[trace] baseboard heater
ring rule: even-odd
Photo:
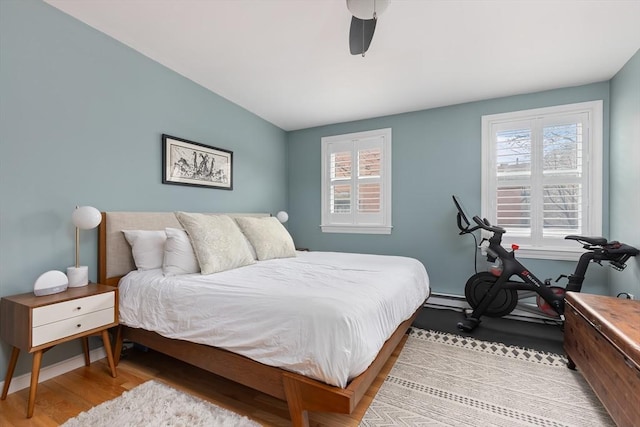
[[[463,296],[439,293],[432,292],[430,297],[426,302],[424,306],[429,308],[440,309],[446,309],[469,313],[471,312],[471,308]],[[516,308],[512,313],[503,317],[508,319],[524,321],[547,324],[550,323],[560,323],[558,319],[551,318],[547,316]],[[533,304],[526,304],[532,307],[533,307]]]

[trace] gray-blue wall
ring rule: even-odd
[[[50,269],[64,270],[74,263],[74,229],[71,223],[71,213],[76,205],[91,205],[103,210],[175,210],[273,213],[286,208],[286,133],[278,128],[39,0],[0,0],[0,296],[31,291],[37,276]],[[210,145],[234,151],[233,191],[161,184],[161,133],[166,133]],[[90,279],[96,280],[97,231],[81,232],[81,263],[89,266]],[[56,348],[43,356],[45,365],[79,353],[80,345],[74,342]],[[10,350],[5,342],[0,347],[0,372],[4,375]],[[30,358],[21,355],[16,375],[29,371]]]
[[[471,236],[458,236],[452,194],[460,196],[471,215],[480,213],[481,169],[481,116],[484,115],[600,99],[604,101],[604,234],[608,234],[608,204],[609,82],[491,100],[302,130],[289,133],[289,228],[299,246],[322,250],[404,255],[421,259],[429,273],[433,290],[438,293],[464,295],[464,284],[473,271],[474,244]],[[370,235],[322,233],[320,229],[321,207],[321,166],[320,155],[321,137],[388,127],[392,128],[393,231],[391,235]],[[540,278],[555,277],[572,272],[576,263],[563,261],[526,260],[525,264]],[[607,270],[595,265],[588,273],[584,291],[607,294]]]
[[[611,117],[610,150],[611,154],[610,183],[610,226],[612,238],[621,240],[640,248],[640,49],[616,75],[611,81]],[[616,295],[620,292],[634,293],[636,299],[640,299],[640,256],[630,261],[626,270],[621,273],[612,271],[610,275],[611,294]]]

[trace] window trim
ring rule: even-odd
[[[391,234],[392,228],[392,194],[391,190],[392,176],[391,166],[392,140],[392,128],[380,129],[325,137],[321,137],[321,162],[322,166],[321,173],[321,232],[332,233],[377,234]],[[343,142],[354,142],[361,139],[367,139],[382,136],[381,188],[381,200],[382,224],[339,224],[331,223],[329,212],[330,208],[329,197],[330,191],[329,154],[328,148],[330,143]]]
[[[589,228],[582,234],[597,236],[602,235],[603,209],[604,147],[603,120],[603,100],[592,101],[489,115],[482,116],[481,193],[481,214],[483,218],[488,218],[491,223],[496,223],[496,217],[495,198],[488,196],[496,190],[489,188],[495,173],[494,156],[491,149],[493,146],[492,125],[503,122],[513,122],[521,120],[529,120],[543,116],[584,113],[588,114],[588,142],[586,162],[587,179],[588,215]],[[511,237],[506,232],[502,241],[507,246],[514,242],[519,244],[518,255],[523,258],[528,258],[562,260],[578,260],[584,249],[578,244],[561,239],[554,244],[548,242],[541,245],[523,244],[518,242],[518,236]]]

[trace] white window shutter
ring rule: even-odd
[[[586,235],[600,235],[602,227],[602,101],[584,103],[486,116],[482,118],[483,133],[482,216],[487,218],[493,223],[506,229],[504,243],[516,242],[525,250],[520,253],[532,257],[559,259],[576,259],[582,248],[574,243],[564,240],[564,236],[571,234]]]
[[[328,137],[322,139],[323,184],[322,193],[322,229],[326,232],[338,232],[388,234],[391,229],[391,129],[380,130]]]

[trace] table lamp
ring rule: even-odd
[[[101,223],[102,216],[99,210],[90,206],[82,206],[80,207],[76,207],[72,215],[72,221],[76,228],[75,232],[76,242],[75,263],[75,267],[67,267],[67,276],[69,281],[68,286],[71,287],[80,287],[88,285],[88,266],[79,266],[79,237],[80,229],[84,229],[86,230],[95,228]]]

